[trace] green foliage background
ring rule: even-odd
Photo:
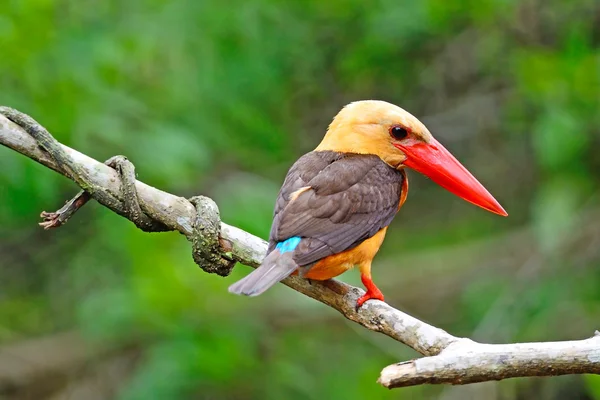
[[[333,115],[349,101],[372,98],[393,102],[415,114],[480,179],[510,213],[508,218],[499,218],[463,202],[413,172],[409,199],[393,224],[374,267],[374,276],[392,305],[453,333],[489,342],[560,340],[586,338],[600,327],[600,210],[598,200],[600,185],[600,4],[595,0],[367,1],[253,1],[133,0],[129,1],[9,0],[0,7],[0,102],[32,115],[65,144],[100,160],[122,153],[135,163],[140,180],[180,196],[207,195],[217,200],[224,220],[266,239],[275,197],[289,165],[317,145]],[[231,296],[225,288],[250,270],[239,265],[228,279],[205,274],[193,264],[188,243],[178,233],[144,234],[127,221],[92,203],[59,230],[43,231],[37,226],[39,211],[56,209],[77,190],[74,184],[18,154],[0,148],[0,343],[10,346],[20,341],[75,330],[89,343],[112,351],[85,364],[88,372],[118,354],[135,354],[118,381],[95,382],[102,399],[465,399],[600,399],[600,379],[594,376],[512,380],[461,387],[424,387],[387,391],[374,383],[382,366],[416,356],[403,345],[349,323],[333,311],[280,285],[257,299]],[[73,371],[65,377],[67,383],[83,379],[87,372]],[[358,284],[357,273],[351,271],[341,279]],[[44,392],[48,399],[65,388],[59,385]],[[28,398],[17,391],[12,398]]]

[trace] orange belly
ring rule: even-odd
[[[378,251],[384,239],[387,230],[387,226],[379,231],[373,236],[352,249],[336,254],[327,257],[316,262],[304,276],[306,279],[321,280],[326,280],[337,276],[357,265],[366,263],[370,263]]]

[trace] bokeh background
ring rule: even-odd
[[[63,143],[100,160],[122,153],[135,163],[140,180],[180,196],[209,195],[218,202],[224,221],[267,238],[276,193],[292,161],[316,147],[333,115],[346,103],[364,98],[394,102],[414,114],[481,180],[510,213],[508,219],[492,215],[457,198],[415,173],[410,172],[411,192],[375,262],[374,277],[393,306],[455,334],[491,343],[589,338],[600,325],[600,6],[597,0],[351,1],[151,1],[7,0],[0,6],[0,103],[33,115]],[[203,273],[193,262],[188,241],[177,233],[147,234],[94,202],[85,207],[63,228],[44,232],[38,225],[40,211],[57,209],[78,190],[72,182],[8,149],[0,148],[0,399],[600,399],[600,378],[594,376],[518,379],[460,387],[419,387],[389,391],[374,383],[384,365],[418,356],[401,344],[349,322],[332,310],[281,285],[253,300],[228,294],[227,286],[251,270],[239,264],[228,279]],[[358,272],[344,274],[342,280],[359,285]]]

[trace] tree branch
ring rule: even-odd
[[[522,376],[534,376],[600,372],[600,340],[597,336],[583,341],[546,343],[494,345],[480,344],[467,339],[460,339],[379,301],[368,301],[357,313],[354,307],[363,290],[335,280],[309,283],[302,278],[290,277],[282,282],[289,287],[335,309],[347,318],[370,330],[382,333],[409,346],[421,354],[429,357],[389,366],[383,370],[379,382],[389,388],[427,383],[445,383],[460,384]],[[167,193],[138,181],[128,183],[125,176],[108,166],[57,142],[48,132],[26,115],[5,107],[0,107],[0,143],[73,180],[92,197],[115,212],[133,221],[130,199],[124,197],[130,195],[129,185],[135,189],[140,210],[167,230],[179,231],[194,243],[195,250],[202,250],[203,246],[213,246],[219,257],[254,267],[259,265],[265,254],[267,245],[265,241],[238,228],[219,222],[218,210],[212,200],[202,197],[194,198],[194,204],[184,198]],[[218,235],[217,247],[206,237],[216,231]]]
[[[548,376],[588,373],[600,374],[600,337],[598,333],[586,340],[574,341],[509,344],[482,344],[466,339],[461,339],[448,346],[437,355],[391,365],[383,369],[378,382],[388,388],[412,386],[426,383],[431,384],[466,384],[517,377]]]

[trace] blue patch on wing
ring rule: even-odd
[[[282,242],[280,242],[276,245],[276,249],[278,249],[279,250],[281,254],[292,251],[297,247],[301,240],[301,238],[297,236],[288,239]]]

